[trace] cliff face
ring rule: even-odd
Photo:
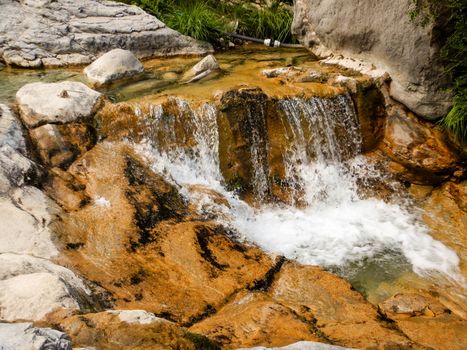
[[[443,73],[443,67],[439,59],[439,48],[437,29],[433,24],[423,28],[410,20],[409,11],[409,0],[354,0],[350,1],[336,0],[295,0],[293,31],[304,45],[321,58],[340,55],[350,58],[362,60],[389,73],[392,79],[390,86],[391,97],[405,105],[419,115],[427,119],[435,119],[446,113],[450,106],[450,95],[444,90],[450,81]]]

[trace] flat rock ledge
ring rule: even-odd
[[[100,55],[116,48],[130,50],[139,58],[145,58],[174,55],[201,55],[212,51],[211,45],[183,35],[167,27],[162,22],[135,6],[103,0],[22,0],[18,1],[0,0],[1,13],[0,20],[0,60],[9,65],[34,68],[43,66],[52,67],[89,64]]]

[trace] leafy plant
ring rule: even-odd
[[[448,35],[445,43],[441,50],[441,56],[446,65],[447,72],[451,74],[453,81],[452,91],[454,93],[453,106],[451,110],[445,117],[441,119],[440,124],[446,129],[452,132],[460,140],[467,140],[467,0],[410,0],[412,5],[410,13],[411,18],[415,20],[420,18],[420,24],[425,26],[441,17],[446,17],[445,25],[448,31]]]

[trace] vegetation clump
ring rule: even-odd
[[[268,5],[258,6],[248,1],[238,1],[234,2],[214,0],[119,0],[128,4],[136,5],[159,18],[170,27],[184,34],[200,40],[208,41],[217,44],[226,33],[233,32],[240,34],[262,39],[270,38],[282,42],[293,42],[291,31],[293,16],[290,6],[291,2],[287,1],[274,0]]]
[[[413,20],[420,20],[420,24],[424,26],[443,17],[446,18],[445,24],[448,34],[445,42],[441,50],[441,57],[445,63],[447,71],[453,77],[453,83],[452,90],[454,94],[453,107],[445,117],[441,119],[440,124],[446,129],[452,132],[459,139],[463,141],[467,141],[467,0],[410,0],[412,4],[410,15]]]

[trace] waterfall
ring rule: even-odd
[[[358,183],[369,177],[382,176],[371,167],[360,153],[362,144],[357,117],[350,96],[343,95],[334,98],[286,99],[279,101],[278,106],[286,116],[288,137],[293,141],[283,157],[285,171],[290,193],[295,199],[292,204],[264,203],[258,208],[251,207],[234,193],[227,190],[219,167],[219,135],[216,121],[218,112],[215,105],[207,103],[198,108],[192,108],[185,101],[176,101],[184,121],[183,132],[175,133],[175,116],[169,116],[155,108],[145,119],[151,119],[154,124],[146,141],[135,146],[140,153],[145,156],[155,171],[164,174],[181,187],[182,192],[188,199],[197,204],[200,212],[216,218],[219,222],[237,232],[240,238],[258,245],[265,251],[299,261],[300,263],[328,267],[341,267],[374,259],[400,262],[401,257],[414,272],[421,275],[442,274],[457,280],[461,279],[458,270],[459,260],[456,254],[438,241],[432,239],[426,227],[405,206],[373,198],[362,198],[358,192]],[[257,148],[266,136],[255,133],[263,127],[253,132],[251,150],[252,163],[258,168],[254,175],[255,191],[258,196],[264,195],[268,185],[268,174],[260,168],[265,160]],[[209,194],[192,191],[193,186],[203,186],[222,195],[228,201],[227,206],[212,199]],[[166,147],[178,137],[184,138],[190,131],[192,136]],[[306,204],[299,206],[293,205],[299,199]]]

